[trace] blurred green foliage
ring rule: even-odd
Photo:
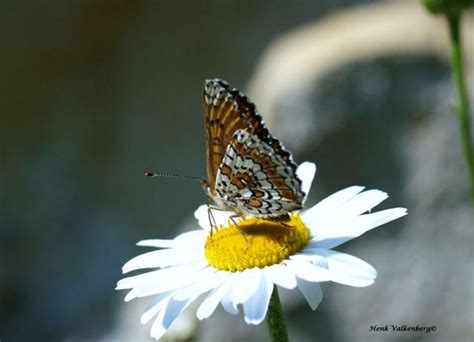
[[[439,14],[454,15],[459,13],[468,7],[474,5],[474,0],[422,0],[422,2],[427,9],[431,12],[435,14]]]

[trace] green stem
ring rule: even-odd
[[[460,32],[460,22],[461,16],[460,12],[454,13],[456,14],[447,15],[447,18],[449,25],[451,41],[452,57],[452,62],[453,76],[456,88],[458,105],[457,106],[457,113],[459,124],[461,138],[461,142],[463,146],[464,156],[467,164],[468,176],[470,180],[472,202],[474,203],[474,155],[472,145],[472,138],[470,128],[470,119],[468,113],[468,106],[464,76]]]
[[[289,342],[288,334],[286,328],[281,305],[277,288],[277,286],[275,285],[272,293],[268,309],[267,318],[267,322],[270,334],[273,342]]]

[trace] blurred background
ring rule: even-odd
[[[207,200],[198,182],[168,179],[144,180],[145,169],[205,177],[205,149],[201,93],[203,79],[221,77],[250,95],[273,133],[294,153],[295,161],[316,161],[318,170],[308,205],[313,204],[341,188],[356,184],[387,191],[390,197],[380,208],[404,206],[410,215],[339,248],[371,263],[379,272],[379,280],[370,288],[358,289],[330,283],[323,286],[325,298],[316,312],[311,311],[298,292],[281,291],[292,341],[473,341],[474,293],[474,222],[456,122],[445,22],[427,14],[417,1],[230,1],[36,1],[1,2],[0,7],[1,68],[0,183],[0,341],[149,341],[149,326],[140,326],[139,318],[150,298],[123,305],[124,292],[113,291],[125,261],[146,250],[135,246],[135,242],[149,238],[171,238],[182,230],[198,228],[191,213]],[[196,322],[191,307],[166,336],[167,340],[208,341],[269,340],[265,324],[254,328],[220,310],[205,322]],[[473,92],[474,27],[472,12],[465,17],[466,71],[470,96]],[[437,326],[436,333],[375,333],[368,330],[371,325],[399,324]]]

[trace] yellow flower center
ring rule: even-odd
[[[208,235],[205,247],[205,257],[210,265],[220,270],[233,271],[240,271],[251,268],[257,267],[261,268],[281,262],[289,256],[301,250],[308,242],[310,238],[310,233],[298,214],[290,214],[289,220],[285,221],[271,220],[273,221],[256,218],[244,218],[237,222],[237,226],[230,221],[228,226],[215,230]]]

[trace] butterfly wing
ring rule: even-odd
[[[305,195],[301,189],[301,181],[296,177],[293,167],[279,154],[274,152],[273,148],[257,136],[252,134],[245,130],[237,130],[227,148],[222,162],[217,174],[216,191],[219,197],[227,195],[228,204],[235,208],[237,212],[258,216],[277,216],[294,210],[301,209]]]
[[[284,213],[301,208],[305,195],[301,190],[301,182],[296,175],[297,165],[293,162],[291,154],[285,150],[278,140],[271,136],[255,106],[246,96],[223,80],[215,79],[205,81],[203,93],[207,148],[207,168],[209,184],[209,194],[215,199],[223,199],[226,205],[232,207],[238,211],[254,215],[274,215]]]
[[[214,79],[210,80],[206,80],[203,89],[203,96],[207,150],[207,172],[209,184],[209,191],[211,196],[215,196],[215,192],[216,176],[224,156],[226,150],[233,137],[235,131],[239,129],[244,129],[261,134],[269,134],[264,126],[260,116],[257,113],[254,104],[248,101],[244,95],[236,89],[231,89],[228,83],[219,79]]]

